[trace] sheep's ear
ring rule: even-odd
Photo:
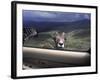
[[[53,32],[51,35],[52,38],[55,38],[58,34],[58,32]]]
[[[55,32],[56,37],[58,34],[58,32]]]
[[[63,32],[62,35],[63,37],[65,34],[65,32]]]

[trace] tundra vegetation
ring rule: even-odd
[[[65,45],[63,49],[64,50],[74,50],[83,51],[87,51],[90,47],[90,41],[91,43],[90,38],[90,29],[79,29],[77,30],[78,29],[70,31],[69,32],[65,32],[65,39],[66,39],[64,43]],[[55,42],[53,38],[57,35],[54,34],[59,31],[57,30],[50,30],[52,31],[42,32],[38,33],[38,36],[36,37],[31,37],[27,40],[24,42],[23,46],[32,47],[37,48],[52,49],[56,49],[55,46]]]

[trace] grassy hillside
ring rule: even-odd
[[[90,47],[90,30],[88,29],[81,29],[77,30],[74,30],[69,32],[65,34],[66,41],[65,42],[65,46],[64,50],[74,50],[83,51],[87,51]],[[39,48],[51,49],[55,49],[55,43],[52,37],[55,36],[55,32],[57,31],[50,31],[46,32],[43,32],[39,33],[38,37],[32,38],[28,39],[30,40],[24,41],[26,42],[22,45],[25,46]]]
[[[90,47],[90,32],[88,28],[88,30],[84,29],[86,30],[76,30],[69,32],[66,36],[67,39],[65,45],[68,50],[74,50],[87,51]]]

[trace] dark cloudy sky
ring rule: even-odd
[[[59,22],[70,22],[84,19],[90,19],[90,14],[88,13],[79,13],[75,12],[77,13],[67,12],[60,12],[46,11],[41,11],[27,10],[23,10],[23,19],[26,21],[45,21],[50,22],[48,21]]]

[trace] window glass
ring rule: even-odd
[[[90,27],[91,21],[90,23],[91,15],[88,13],[66,12],[43,11],[27,10],[23,10],[23,46],[28,47],[39,48],[46,49],[59,50],[63,50],[68,51],[66,50],[83,51],[88,51],[90,48],[91,43],[90,39],[91,37],[90,35],[91,31]]]

